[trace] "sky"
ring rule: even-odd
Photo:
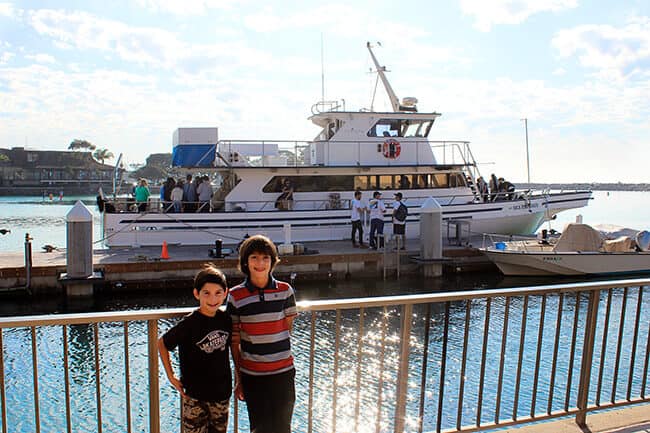
[[[223,0],[0,1],[0,148],[23,147],[45,150],[65,150],[73,139],[83,139],[123,157],[127,163],[142,163],[150,153],[171,153],[173,131],[179,127],[217,126],[220,139],[312,140],[319,130],[308,119],[313,104],[320,100],[344,100],[347,110],[370,108],[376,79],[365,43],[371,41],[398,97],[417,96],[419,112],[441,112],[429,136],[431,140],[468,140],[482,175],[493,173],[517,183],[528,179],[527,155],[531,182],[649,182],[650,147],[650,3],[646,0],[475,0],[398,2],[385,0],[343,2]],[[390,111],[390,105],[380,89],[373,108]]]

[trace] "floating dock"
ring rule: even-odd
[[[109,287],[113,290],[145,288],[158,286],[190,284],[198,269],[208,262],[223,270],[228,277],[242,277],[237,268],[238,260],[235,252],[218,259],[210,254],[215,252],[208,246],[193,246],[167,245],[168,259],[161,259],[162,247],[115,248],[93,250],[93,270],[103,275],[103,280],[95,282],[95,286]],[[420,265],[417,259],[420,253],[418,240],[408,240],[405,250],[395,251],[391,243],[387,251],[355,248],[347,241],[314,242],[304,243],[304,253],[299,255],[281,255],[281,261],[276,269],[275,274],[288,280],[314,280],[372,278],[395,278],[398,272],[403,276],[420,274]],[[66,270],[66,251],[62,249],[49,252],[35,251],[32,255],[32,268],[27,276],[24,253],[5,253],[0,258],[0,291],[23,290],[40,293],[64,290],[59,278]],[[495,267],[470,243],[463,246],[445,244],[442,262],[444,272],[496,271]],[[475,245],[480,245],[480,239],[476,239]]]

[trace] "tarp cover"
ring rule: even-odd
[[[603,251],[608,252],[623,252],[634,251],[636,246],[636,242],[632,237],[626,236],[621,236],[617,238],[612,240],[605,240],[602,247]]]
[[[569,223],[566,227],[554,247],[554,251],[559,252],[572,252],[579,251],[586,252],[599,250],[603,242],[603,238],[599,231],[586,224]]]
[[[172,160],[172,166],[177,167],[183,167],[187,168],[198,167],[204,168],[213,167],[213,163],[216,155],[216,144],[180,144],[173,147]]]

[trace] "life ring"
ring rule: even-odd
[[[401,152],[401,147],[400,143],[396,140],[391,138],[384,141],[383,146],[383,154],[386,158],[393,159],[398,158]]]

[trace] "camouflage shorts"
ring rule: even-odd
[[[205,402],[188,397],[183,398],[182,407],[182,433],[225,433],[227,429],[229,410],[229,400],[214,402]]]

